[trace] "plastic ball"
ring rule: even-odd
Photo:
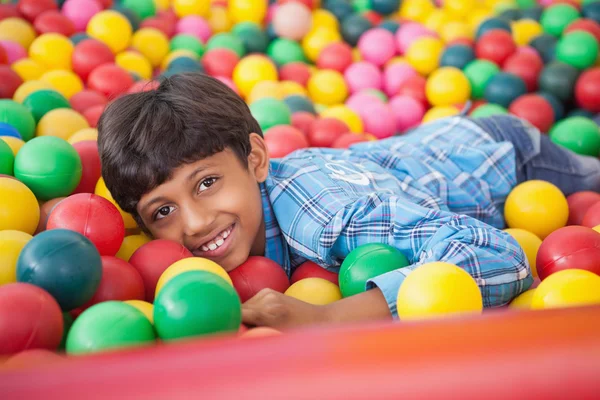
[[[319,104],[332,105],[342,103],[348,95],[348,88],[343,77],[339,72],[331,70],[322,70],[316,72],[310,77],[307,85],[308,91],[312,100]]]
[[[486,33],[492,30],[503,30],[507,32],[511,33],[512,31],[510,23],[506,19],[500,18],[489,18],[484,21],[478,26],[476,34],[476,38],[478,39]]]
[[[510,228],[518,228],[526,230],[533,233],[543,240],[550,234],[556,230],[565,226],[568,219],[568,203],[563,193],[554,185],[548,182],[539,180],[532,180],[517,185],[509,194],[506,201],[504,209],[505,217],[507,224]]]
[[[103,64],[114,62],[115,57],[110,48],[104,43],[94,39],[89,39],[81,42],[76,46],[73,55],[73,71],[78,74],[81,79],[87,81],[89,75],[94,69]]]
[[[341,37],[338,31],[326,28],[318,28],[313,30],[302,39],[302,48],[307,58],[311,61],[315,62],[318,58],[320,53],[329,45],[337,42],[341,42]]]
[[[153,312],[153,304],[147,302],[142,300],[127,300],[123,302],[134,307],[139,311],[143,313],[143,314],[152,324],[154,323]]]
[[[586,213],[595,203],[600,202],[600,194],[590,191],[582,191],[571,194],[567,198],[569,209],[569,217],[567,225],[582,225],[582,222]]]
[[[296,82],[305,87],[311,75],[311,72],[306,64],[301,62],[294,62],[285,65],[281,67],[280,72],[280,76],[281,80],[287,80]]]
[[[129,261],[134,252],[138,250],[143,245],[150,242],[152,240],[142,233],[137,235],[129,235],[124,238],[120,248],[115,257],[119,258],[125,261]]]
[[[508,307],[511,309],[524,310],[531,310],[531,305],[536,288],[533,289],[530,289],[522,293],[518,296],[514,298],[511,302]]]
[[[131,24],[123,14],[112,10],[106,10],[94,15],[90,20],[87,26],[87,35],[102,42],[109,46],[113,53],[119,53],[127,48],[131,39],[133,29]]]
[[[542,243],[542,240],[534,234],[528,231],[521,229],[511,229],[509,228],[504,231],[509,234],[516,240],[523,250],[526,256],[529,265],[532,272],[533,278],[538,276],[536,264],[537,256],[540,247]]]
[[[554,123],[554,112],[550,103],[544,98],[535,94],[527,94],[518,98],[510,104],[509,110],[511,114],[513,114],[529,122],[542,132],[548,132]]]
[[[206,20],[201,17],[197,15],[190,15],[180,19],[177,23],[176,28],[176,32],[179,34],[188,34],[193,36],[199,39],[204,43],[206,43],[212,34],[211,28]]]
[[[73,52],[74,46],[66,37],[56,33],[47,33],[40,36],[33,41],[29,49],[29,54],[30,58],[51,69],[71,69],[71,56]]]
[[[284,98],[284,101],[290,110],[292,114],[292,124],[294,124],[293,118],[296,113],[302,112],[306,112],[315,115],[316,113],[313,103],[306,96],[302,95],[291,95]]]
[[[58,108],[49,111],[41,118],[37,126],[36,132],[38,137],[43,136],[55,136],[65,140],[68,140],[71,135],[82,129],[89,128],[89,125],[83,116],[70,108]]]
[[[208,259],[200,257],[191,257],[179,260],[169,266],[161,275],[156,285],[155,293],[155,297],[157,297],[164,286],[175,277],[183,273],[190,271],[206,271],[214,274],[222,278],[229,284],[233,286],[233,282],[225,270],[218,264]]]
[[[266,32],[262,30],[258,24],[251,22],[243,22],[233,26],[232,33],[234,34],[241,40],[248,54],[255,53],[264,53],[266,50],[269,43],[269,38]]]
[[[137,225],[131,214],[124,212],[118,205],[113,198],[106,186],[103,178],[100,178],[97,183],[94,192],[94,194],[101,196],[108,200],[116,206],[119,211],[123,219],[124,223],[126,229],[132,229],[137,227]]]
[[[500,66],[502,66],[506,59],[516,51],[516,46],[510,33],[500,29],[494,29],[496,30],[491,30],[482,35],[475,45],[475,53],[477,58],[489,60]]]
[[[420,24],[412,22],[407,22],[400,27],[397,31],[395,37],[398,50],[400,54],[405,54],[412,43],[416,40],[420,38],[427,37],[437,37],[436,33]]]
[[[453,46],[448,46],[441,55],[440,62],[440,67],[454,67],[462,70],[463,68],[475,59],[475,55],[473,50],[471,47],[463,45],[455,45]]]
[[[23,105],[30,109],[34,119],[38,122],[47,114],[51,111],[57,109],[70,109],[70,104],[68,100],[58,92],[51,90],[39,90],[31,94],[23,101]]]
[[[39,209],[36,198],[31,190],[20,181],[6,177],[0,177],[0,192],[2,195],[0,202],[0,214],[2,217],[0,220],[0,230],[12,230],[21,231],[30,234],[34,233],[38,224],[40,216]]]
[[[274,29],[278,36],[284,38],[292,40],[300,40],[309,32],[312,26],[312,17],[311,10],[303,4],[295,2],[290,2],[277,7],[272,21]]]
[[[339,279],[338,274],[330,271],[310,261],[306,261],[296,268],[292,274],[290,279],[290,283],[293,284],[301,280],[309,278],[320,278],[329,281],[337,286]]]
[[[80,78],[72,72],[63,70],[52,70],[43,74],[39,79],[49,84],[52,88],[68,99],[83,89],[83,84]]]
[[[62,5],[61,11],[65,16],[71,20],[74,26],[77,31],[84,31],[86,28],[88,23],[94,15],[102,11],[102,6],[96,0],[68,0]]]
[[[267,80],[273,81],[277,81],[278,75],[277,70],[272,62],[268,59],[259,55],[251,55],[242,59],[236,66],[233,72],[233,80],[243,96],[247,97],[256,83]]]
[[[207,74],[213,76],[232,77],[234,71],[239,59],[238,55],[233,50],[222,48],[208,50],[202,59],[202,63]]]
[[[421,122],[426,110],[422,103],[415,99],[409,96],[395,96],[390,100],[389,105],[394,115],[396,123],[396,131],[400,132],[404,132],[416,126]]]
[[[558,43],[556,49],[557,59],[563,62],[579,69],[585,69],[594,65],[598,57],[599,46],[596,38],[591,33],[580,31],[565,34]]]
[[[583,117],[570,117],[559,122],[550,130],[550,138],[553,142],[569,149],[579,154],[597,157],[600,153],[600,127],[590,119]]]
[[[383,88],[388,96],[393,96],[398,93],[400,88],[403,84],[406,81],[410,78],[416,76],[417,74],[413,67],[406,63],[402,62],[400,63],[396,63],[389,65],[384,69],[383,80]]]
[[[134,73],[138,75],[141,79],[152,79],[153,70],[152,66],[148,60],[143,56],[137,52],[131,51],[127,51],[118,54],[115,59],[115,64],[124,70],[130,73]]]
[[[63,333],[63,320],[61,311],[55,299],[45,291],[38,287],[24,283],[11,283],[0,287],[0,326],[0,354],[5,355],[17,353],[29,349],[41,349],[56,350],[60,343]]]
[[[331,118],[323,118],[314,122],[311,126],[307,134],[309,144],[313,147],[329,147],[342,135],[349,132],[349,127],[343,122],[337,119]]]
[[[532,309],[543,309],[581,306],[600,303],[600,276],[589,271],[578,269],[569,269],[557,272],[542,281],[536,290],[531,303]]]
[[[5,41],[9,41],[17,43],[27,50],[36,37],[36,33],[32,26],[26,21],[20,18],[9,17],[0,21],[0,40]]]
[[[35,128],[35,121],[29,110],[23,105],[11,100],[4,99],[0,99],[0,122],[8,124],[16,128],[24,141],[28,141],[34,136]]]
[[[588,208],[583,217],[581,221],[581,225],[588,227],[594,228],[600,224],[600,207],[594,203]]]
[[[363,16],[359,14],[353,14],[343,19],[341,26],[341,33],[343,38],[345,42],[352,46],[356,46],[361,36],[367,31],[373,27],[373,23]]]
[[[411,44],[406,53],[406,59],[417,72],[424,76],[426,76],[438,68],[440,56],[443,50],[443,43],[438,39],[429,37],[425,37],[416,40]]]
[[[395,39],[393,33],[381,28],[375,28],[364,33],[360,38],[358,42],[358,48],[363,59],[376,65],[377,66],[381,66],[391,59],[395,54]]]
[[[267,2],[259,0],[230,0],[228,3],[228,9],[230,17],[234,23],[247,22],[253,22],[259,24],[263,22],[267,12]]]
[[[434,106],[426,112],[424,116],[422,122],[426,123],[440,119],[443,119],[452,116],[457,115],[461,112],[457,107],[453,106]]]
[[[9,67],[4,65],[0,65],[0,98],[8,99],[12,98],[19,87],[23,82],[21,78],[14,70]]]
[[[396,120],[393,111],[387,104],[381,103],[371,103],[365,107],[365,109],[361,116],[363,120],[365,131],[368,132],[379,139],[384,139],[394,135],[396,126]]]
[[[579,13],[577,9],[570,5],[564,4],[558,4],[548,7],[542,14],[540,22],[545,32],[557,37],[560,37],[567,26],[574,21],[579,18]]]
[[[597,113],[600,112],[600,68],[593,68],[582,73],[577,79],[575,89],[575,97],[579,105],[587,110]]]
[[[284,157],[290,153],[297,150],[309,147],[309,143],[303,133],[298,129],[288,125],[278,125],[280,126],[275,126],[265,131],[265,142],[271,158],[279,158]]]
[[[161,64],[161,69],[165,70],[169,69],[171,63],[175,60],[179,58],[188,58],[196,61],[201,59],[196,53],[189,50],[175,50],[168,54],[165,58]]]
[[[75,26],[71,20],[56,10],[49,10],[39,15],[34,22],[34,26],[37,32],[41,34],[50,33],[57,33],[69,37],[74,34],[75,34],[76,30]]]
[[[24,16],[28,20],[32,22],[41,14],[46,11],[51,10],[57,10],[58,6],[55,1],[51,0],[19,0],[17,4],[17,8],[20,14]]]
[[[492,116],[497,115],[504,115],[508,114],[508,110],[500,105],[494,104],[482,104],[473,110],[470,114],[471,117],[476,118],[483,118]]]
[[[181,50],[187,50],[192,52],[200,56],[204,55],[205,50],[204,46],[200,40],[194,36],[187,34],[179,34],[171,39],[170,44],[170,51]]]
[[[283,92],[279,83],[280,82],[268,81],[264,81],[256,84],[250,93],[247,99],[247,103],[251,105],[253,103],[260,99],[265,98],[271,98],[279,100],[283,99]]]
[[[426,93],[429,103],[435,106],[442,106],[465,103],[470,98],[471,90],[468,78],[458,69],[454,67],[442,67],[431,74],[427,80],[426,89]]]
[[[407,275],[400,287],[397,298],[397,305],[398,315],[401,320],[411,320],[442,317],[467,313],[480,313],[483,308],[482,296],[478,286],[474,279],[464,270],[455,265],[442,262],[434,262],[419,266],[413,271]]]
[[[103,64],[92,71],[88,78],[88,88],[99,92],[106,96],[110,100],[115,98],[122,94],[126,93],[129,88],[134,84],[134,80],[128,72],[114,64]]]
[[[536,93],[546,99],[551,105],[554,111],[555,121],[563,118],[565,113],[565,108],[562,102],[554,95],[548,92],[540,91]]]
[[[545,63],[551,62],[555,57],[555,51],[557,40],[554,36],[547,34],[542,34],[533,39],[529,44],[529,46],[535,49],[539,54],[542,58]]]
[[[342,297],[339,287],[335,284],[327,280],[316,277],[311,277],[300,280],[290,286],[285,292],[286,295],[292,297],[310,304],[319,305],[325,305],[340,300]]]
[[[515,75],[503,72],[499,72],[492,77],[487,84],[484,91],[484,97],[488,102],[500,105],[507,108],[515,99],[527,93],[527,89],[523,80]]]
[[[597,41],[600,41],[600,24],[597,22],[590,19],[581,18],[577,20],[572,23],[564,30],[563,34],[565,34],[576,31],[584,31],[590,33],[595,37]]]
[[[517,46],[522,46],[526,45],[531,42],[534,38],[542,34],[543,30],[542,26],[536,21],[529,19],[522,19],[524,20],[515,21],[512,25],[512,33],[513,39]]]
[[[95,106],[91,107],[88,109],[82,114],[87,121],[90,126],[90,127],[95,128],[97,127],[99,120],[101,116],[104,111],[105,106],[101,105],[99,106]]]
[[[16,268],[18,257],[24,246],[31,240],[32,236],[29,234],[21,231],[13,230],[0,230],[0,286],[17,281],[16,276]]]
[[[14,167],[14,155],[12,150],[10,146],[0,138],[0,174],[12,176],[13,175]]]
[[[82,176],[80,182],[73,192],[74,193],[93,193],[97,182],[101,175],[101,164],[96,141],[97,137],[97,131],[94,129],[87,129],[78,132],[69,139],[69,143],[71,143],[77,152],[82,162]],[[81,137],[76,141],[72,140],[78,133],[82,133]],[[87,132],[90,136],[86,137],[84,136]]]
[[[27,58],[16,61],[10,66],[21,78],[24,81],[30,81],[39,79],[47,70],[47,68],[38,62],[28,58]]]
[[[316,115],[310,112],[298,111],[292,114],[292,126],[299,130],[306,136],[311,128],[312,125],[317,119]]]
[[[250,110],[253,116],[259,124],[263,132],[274,126],[281,125],[289,125],[291,121],[291,112],[285,103],[279,100],[271,98],[263,98],[256,101],[250,105]]]
[[[367,62],[359,62],[351,65],[344,71],[344,78],[351,93],[355,93],[365,89],[373,88],[376,89],[381,89],[383,85],[382,75],[378,67],[371,63]],[[322,104],[333,104],[343,102],[344,99],[338,98],[340,100]],[[310,92],[310,82],[319,74],[323,74],[323,72],[317,72],[309,82],[309,94]],[[322,100],[318,100],[313,97],[316,102],[322,103]],[[318,82],[318,84],[322,84],[326,82]],[[323,88],[315,88],[318,90]]]
[[[523,53],[515,53],[504,62],[503,69],[504,71],[520,77],[525,83],[528,91],[533,91],[537,89],[538,85],[538,78],[544,66],[542,59],[537,54]]]
[[[21,139],[21,135],[16,128],[11,125],[8,124],[3,122],[0,122],[0,137],[12,137]]]
[[[138,271],[127,262],[115,257],[109,256],[102,256],[102,278],[97,290],[92,298],[85,306],[86,308],[98,303],[117,300],[121,301],[132,300],[140,300],[144,298],[145,292],[142,278]]]
[[[131,46],[145,57],[153,67],[159,66],[164,58],[166,57],[169,51],[169,41],[166,35],[157,29],[151,28],[143,28],[133,34],[131,41]],[[149,79],[150,77],[145,78]]]
[[[272,41],[267,50],[267,55],[278,65],[284,65],[293,62],[304,62],[306,59],[300,44],[295,41],[281,38],[278,38]]]
[[[334,118],[338,119],[343,122],[349,127],[351,132],[358,133],[363,133],[363,124],[361,119],[359,115],[347,106],[343,105],[338,105],[326,109],[326,110],[321,113],[321,118]]]
[[[250,256],[245,262],[229,273],[235,288],[243,304],[263,289],[268,288],[283,293],[288,289],[290,285],[289,280],[283,268],[273,261],[264,257]]]
[[[18,43],[4,40],[0,40],[0,46],[2,46],[8,60],[8,64],[12,64],[19,60],[27,58],[28,54],[25,48],[24,48]]]
[[[93,306],[84,311],[74,322],[69,332],[66,343],[67,354],[87,354],[110,350],[135,347],[155,343],[156,335],[153,326],[143,313],[133,306],[119,301],[108,301]]]

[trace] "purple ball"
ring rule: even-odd
[[[344,76],[351,93],[355,93],[361,90],[371,88],[381,90],[383,83],[383,77],[378,67],[368,62],[362,61],[364,62],[358,62],[351,65],[344,71]]]
[[[366,31],[359,39],[357,46],[363,58],[368,61],[378,66],[382,66],[396,54],[396,50],[394,34],[387,30],[382,28],[377,28]]]

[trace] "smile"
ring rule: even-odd
[[[211,257],[217,257],[223,254],[227,248],[229,243],[231,239],[231,235],[236,224],[233,224],[216,235],[215,237],[199,246],[193,253],[198,256]]]

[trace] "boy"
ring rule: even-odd
[[[296,152],[283,159],[270,160],[261,130],[244,101],[219,81],[200,74],[177,75],[163,81],[156,90],[125,96],[111,103],[99,121],[99,147],[105,183],[119,205],[134,216],[140,226],[154,237],[180,242],[197,256],[211,259],[230,272],[252,255],[265,256],[279,263],[289,275],[307,259],[335,272],[348,253],[364,243],[379,242],[395,246],[407,256],[412,265],[371,279],[367,291],[326,306],[314,306],[270,290],[262,291],[243,305],[244,323],[282,328],[308,324],[389,319],[396,315],[396,294],[406,274],[423,263],[442,260],[462,267],[475,279],[482,292],[485,307],[502,306],[531,286],[533,280],[524,253],[516,242],[504,231],[503,204],[511,188],[528,179],[548,179],[568,194],[581,190],[600,190],[600,160],[576,155],[556,146],[527,123],[509,116],[473,120],[459,116],[425,125],[404,136],[354,145],[351,150],[309,149]]]

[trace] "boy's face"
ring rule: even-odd
[[[244,167],[233,151],[228,149],[191,164],[183,165],[174,171],[171,179],[144,195],[138,203],[137,210],[146,226],[155,238],[176,241],[188,248],[195,256],[207,258],[219,264],[227,271],[231,271],[244,262],[249,255],[264,255],[265,232],[260,189],[257,183],[264,182],[268,174],[269,158],[263,138],[256,134],[251,134],[252,151],[248,159],[248,169]]]

